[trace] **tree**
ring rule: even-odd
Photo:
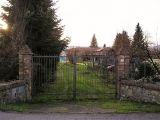
[[[4,6],[2,7],[5,12],[2,15],[3,20],[6,22],[7,22],[8,26],[7,34],[4,34],[8,36],[7,42],[8,41],[10,41],[10,44],[13,46],[9,49],[14,49],[14,53],[17,54],[18,52],[20,47],[25,44],[27,36],[27,33],[25,29],[26,27],[27,22],[27,18],[29,11],[28,13],[29,2],[30,4],[29,0],[8,0],[9,4],[10,5]]]
[[[55,3],[52,2],[52,0],[7,0],[10,4],[6,6],[3,6],[3,10],[6,11],[1,15],[4,20],[8,25],[8,30],[4,32],[1,32],[2,36],[1,34],[0,40],[3,40],[3,43],[0,44],[0,57],[18,57],[17,54],[19,50],[23,45],[27,44],[31,49],[33,53],[42,54],[59,55],[62,50],[66,47],[69,41],[69,39],[68,38],[62,39],[61,38],[63,31],[63,26],[60,25],[61,20],[57,17],[56,13],[56,9],[54,7]],[[14,65],[13,67],[9,64],[10,66],[9,70],[10,69],[15,71]],[[45,66],[41,63],[38,64],[43,66],[44,67],[48,67],[46,66]],[[56,63],[53,67],[54,68],[56,67]],[[8,62],[13,62],[13,60],[12,60]],[[4,70],[8,72],[8,69]],[[15,61],[16,65],[17,61]]]
[[[8,0],[11,6],[7,6],[3,7],[3,8],[6,13],[3,14],[3,17],[5,20],[9,25],[9,30],[11,34],[11,38],[14,39],[14,44],[17,43],[21,43],[21,45],[26,44],[31,48],[34,53],[42,54],[41,53],[56,55],[59,55],[62,50],[67,46],[68,42],[66,39],[61,40],[61,38],[63,31],[63,26],[60,26],[60,24],[61,20],[57,17],[56,13],[56,9],[54,7],[55,3],[52,2],[52,0],[40,0],[42,1],[36,0]]]
[[[115,51],[119,51],[122,47],[123,48],[127,50],[129,50],[130,46],[130,39],[127,32],[126,31],[122,31],[122,33],[117,33],[113,46],[113,48]]]
[[[136,27],[135,33],[133,37],[133,40],[131,46],[131,59],[134,63],[136,59],[136,61],[138,61],[137,63],[139,64],[136,66],[139,66],[142,62],[146,60],[149,61],[150,64],[152,64],[157,73],[160,74],[160,71],[157,65],[153,60],[153,57],[151,51],[149,47],[149,43],[147,39],[149,37],[145,36],[144,35],[142,29],[139,24],[139,22]]]
[[[93,48],[97,48],[98,46],[97,40],[95,34],[94,34],[92,38],[90,47]]]
[[[149,42],[147,40],[147,36],[145,36],[143,47],[144,47],[145,58],[149,61],[150,64],[152,64],[156,72],[160,75],[160,68],[159,68],[157,63],[155,63],[153,59],[155,59],[153,58],[156,56],[157,59],[159,56],[159,51],[160,53],[159,49],[158,51],[156,50],[155,49],[153,53],[152,52],[151,48],[147,47],[149,46]],[[154,55],[153,54],[155,54],[155,56]]]
[[[133,40],[131,46],[131,58],[136,58],[140,60],[141,61],[145,60],[146,58],[145,50],[148,49],[148,44],[145,44],[148,42],[145,42],[145,38],[141,27],[139,23],[138,23],[136,27],[134,37],[133,35]]]
[[[63,30],[63,27],[61,26],[60,25],[61,20],[59,19],[58,18],[56,14],[56,10],[52,7],[56,4],[52,3],[52,0],[40,0],[42,1],[36,0],[31,0],[31,4],[30,11],[33,11],[33,14],[30,15],[28,24],[26,29],[27,29],[28,34],[27,43],[30,47],[34,51],[38,53],[44,52],[45,53],[57,55],[64,49],[67,43],[66,41],[62,40],[61,39],[62,34]],[[37,12],[34,12],[35,11]]]
[[[106,44],[105,45],[104,43],[103,48],[106,48]]]

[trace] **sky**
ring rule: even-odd
[[[99,46],[104,46],[102,45],[106,44],[106,46],[112,46],[113,43],[117,33],[121,32],[126,29],[131,39],[135,31],[135,27],[138,22],[139,22],[144,32],[144,34],[149,36],[149,40],[155,43],[156,43],[160,44],[160,15],[159,13],[160,9],[159,4],[160,6],[160,0],[56,0],[58,1],[56,7],[57,9],[57,13],[58,17],[62,19],[62,20],[61,24],[65,26],[64,29],[64,37],[67,36],[71,38],[71,41],[70,46],[89,46],[93,35],[95,32],[97,40]],[[0,5],[4,4],[5,0],[0,0]]]
[[[7,29],[7,24],[3,21],[0,19],[0,28]],[[6,0],[0,0],[0,6],[7,4],[6,3]],[[1,6],[0,8],[0,15],[2,11]]]

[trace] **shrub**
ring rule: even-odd
[[[156,72],[154,68],[151,64],[147,62],[145,62],[141,63],[138,67],[138,73],[136,78],[141,79],[139,78],[146,77],[152,76],[156,74]]]
[[[10,57],[6,58],[0,58],[0,81],[7,81],[14,80],[18,79],[18,66],[19,68],[18,63],[18,59],[17,58],[13,58]]]
[[[152,81],[155,82],[160,82],[160,75],[155,75],[152,77]]]

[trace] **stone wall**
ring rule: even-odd
[[[8,82],[4,83],[0,83],[0,102],[3,103],[10,103],[23,102],[27,101],[27,94],[28,90],[27,86],[28,86],[26,83],[26,81],[17,80],[17,81]]]
[[[160,104],[160,85],[148,83],[144,83],[139,81],[121,81],[120,88],[120,99],[123,100],[129,100],[138,101],[147,102]]]

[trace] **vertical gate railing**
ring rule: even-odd
[[[53,100],[54,99],[71,99],[75,100],[80,99],[97,99],[105,97],[109,95],[115,95],[115,61],[108,60],[106,56],[72,56],[72,58],[67,58],[64,60],[62,60],[62,56],[33,56],[33,66],[34,70],[33,75],[34,81],[33,83],[34,93],[37,89],[45,94],[49,94],[54,96]],[[47,91],[47,89],[51,91],[45,93],[44,91]]]
[[[76,87],[77,75],[77,68],[76,63],[77,65],[77,59],[75,55],[73,58],[73,63],[74,67],[73,72],[73,100],[76,100],[77,92],[76,88],[77,89]]]

